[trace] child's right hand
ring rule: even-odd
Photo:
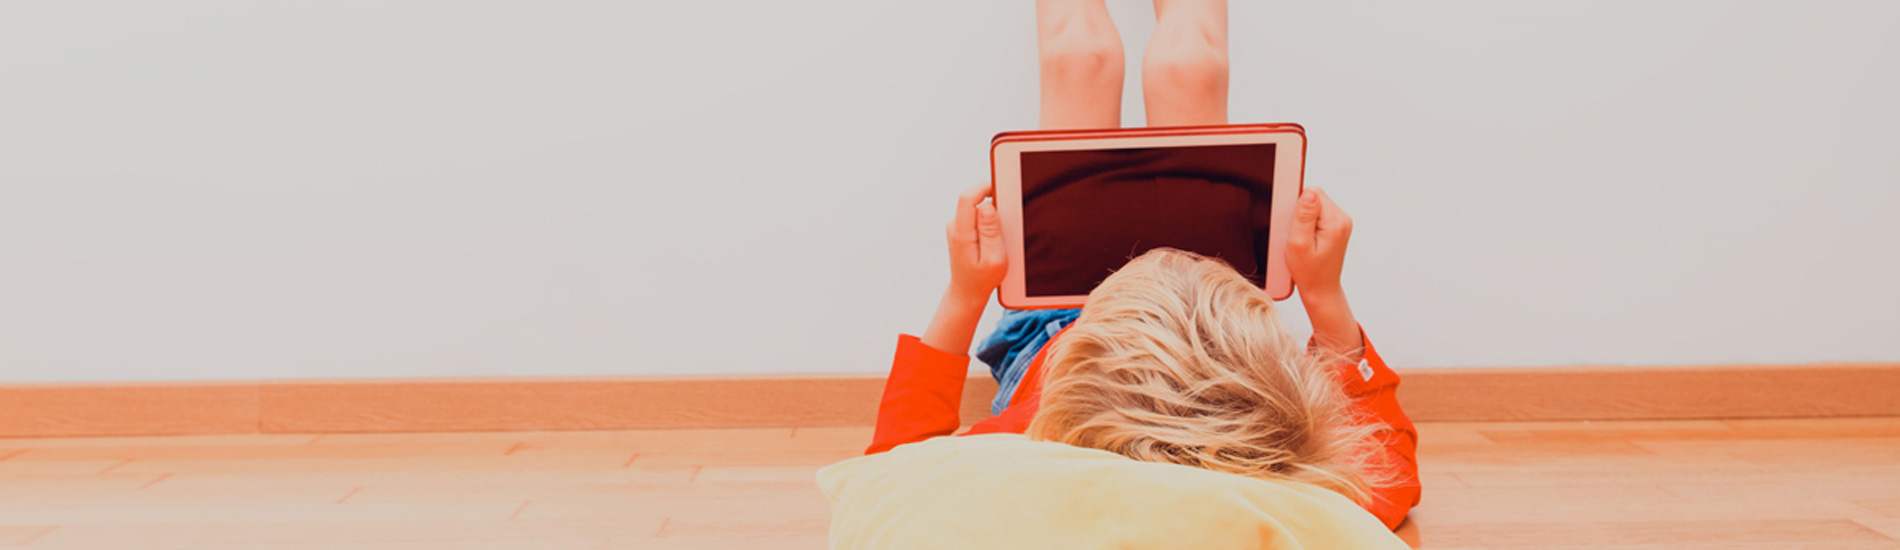
[[[946,229],[951,271],[950,294],[966,298],[987,301],[991,293],[999,286],[1007,271],[1007,260],[1002,235],[1002,225],[993,200],[993,189],[990,183],[984,182],[972,187],[961,194],[954,217]]]

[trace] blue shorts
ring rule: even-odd
[[[982,341],[974,356],[990,366],[993,377],[997,380],[999,387],[992,405],[992,414],[999,414],[1005,409],[1034,357],[1054,336],[1079,317],[1081,309],[1018,310],[1005,309],[993,332]]]

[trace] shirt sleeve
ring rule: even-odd
[[[872,445],[866,450],[866,454],[874,454],[905,444],[953,433],[960,425],[961,393],[968,374],[969,359],[966,355],[951,353],[933,348],[912,335],[900,335],[892,368],[880,402]]]
[[[1385,363],[1368,338],[1364,340],[1364,358],[1359,364],[1344,366],[1338,373],[1346,393],[1352,400],[1355,411],[1369,422],[1384,426],[1378,435],[1383,443],[1381,462],[1393,471],[1393,483],[1374,490],[1374,500],[1365,507],[1390,528],[1396,528],[1422,497],[1416,458],[1417,429],[1398,403],[1396,392],[1400,379]]]

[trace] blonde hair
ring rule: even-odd
[[[1390,483],[1380,475],[1375,434],[1380,427],[1358,419],[1329,366],[1339,365],[1339,356],[1310,352],[1285,330],[1269,296],[1223,262],[1165,247],[1147,252],[1116,272],[1089,295],[1080,318],[1053,344],[1047,362],[1040,409],[1026,432],[1033,438],[1110,451],[1143,461],[1179,464],[1259,478],[1297,481],[1325,487],[1365,504],[1374,486]]]

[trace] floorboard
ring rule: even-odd
[[[812,479],[818,467],[860,453],[872,434],[868,427],[377,434],[289,434],[0,440],[0,547],[54,549],[207,548],[350,548],[613,549],[825,548],[829,512]],[[1530,548],[1547,550],[1744,549],[1900,550],[1900,417],[1819,419],[1421,423],[1421,468],[1426,497],[1399,534],[1415,547],[1438,549]]]

